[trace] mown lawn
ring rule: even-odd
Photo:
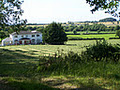
[[[37,68],[39,60],[39,56],[45,56],[54,55],[55,52],[57,52],[62,49],[65,51],[62,51],[66,53],[71,50],[77,53],[81,53],[82,50],[85,50],[84,46],[86,46],[90,44],[94,44],[96,42],[92,40],[90,41],[70,41],[66,42],[66,45],[26,45],[14,46],[10,46],[0,47],[0,88],[2,88],[5,90],[9,89],[10,90],[15,90],[13,89],[22,90],[39,90],[43,89],[47,90],[56,89],[74,89],[79,88],[85,90],[91,89],[94,90],[114,89],[119,90],[120,88],[120,72],[119,68],[120,68],[119,64],[113,63],[108,64],[98,63],[80,64],[76,64],[69,72],[63,73],[60,74],[59,71],[53,71],[55,70],[48,71],[38,72]],[[113,44],[119,43],[120,45],[120,40],[109,40],[108,42],[112,43]]]
[[[15,52],[19,52],[20,54],[20,52],[25,54],[28,55],[36,56],[36,57],[40,55],[46,55],[53,54],[59,50],[62,50],[63,48],[64,52],[73,51],[79,53],[83,50],[85,50],[84,46],[87,46],[95,43],[97,41],[93,40],[76,40],[74,41],[69,41],[65,43],[67,44],[63,45],[22,45],[14,46],[10,46],[0,47],[2,48],[15,51]],[[116,40],[109,40],[107,41],[113,44],[120,43],[120,40],[118,39]]]
[[[95,43],[95,41],[94,40],[88,41],[79,41],[75,40],[77,41],[69,41],[65,43],[67,44],[63,45],[24,45],[12,46],[8,46],[2,47],[2,48],[15,51],[16,52],[22,53],[32,56],[30,55],[35,56],[36,56],[36,57],[40,55],[47,54],[53,54],[59,50],[65,49],[64,50],[64,52],[67,52],[71,50],[75,52],[79,52],[80,54],[81,50],[85,49],[83,47],[87,45]]]

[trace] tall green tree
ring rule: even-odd
[[[120,29],[120,26],[118,25],[116,25],[114,29],[115,31]]]
[[[44,43],[45,42],[49,44],[65,44],[63,43],[67,41],[67,36],[62,26],[60,26],[62,25],[58,23],[58,24],[54,22],[50,24],[44,29],[43,36]]]
[[[6,35],[4,31],[0,31],[0,38],[1,40],[6,37]]]

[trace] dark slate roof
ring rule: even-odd
[[[28,31],[21,31],[17,34],[18,33],[14,32],[10,35],[16,35],[29,34],[34,34],[39,33],[41,32],[35,31],[30,31],[32,32]]]

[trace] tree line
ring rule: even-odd
[[[94,24],[92,25],[86,24],[78,26],[77,25],[75,26],[69,25],[71,26],[63,26],[64,31],[67,32],[73,32],[75,34],[80,31],[87,31],[85,32],[91,31],[95,31],[99,33],[99,32],[104,31],[115,31],[120,30],[120,26],[118,25],[114,26],[110,26],[108,27],[103,24]],[[19,29],[20,31],[20,28],[15,27],[17,26],[12,25],[8,27],[3,29],[4,28],[0,28],[0,38],[2,39],[9,36],[9,34],[13,33],[14,31]],[[21,27],[21,30],[28,31],[28,30],[31,31],[35,30],[43,33],[43,32],[45,29],[46,28],[42,26],[36,27],[37,26],[33,27],[31,26],[27,26],[25,27]]]
[[[111,22],[118,21],[116,19],[112,18],[103,18],[105,19],[100,19],[99,22]]]
[[[108,27],[103,24],[95,24],[91,25],[87,24],[83,24],[85,25],[75,26],[70,25],[72,26],[64,26],[64,30],[67,32],[74,31],[98,31],[96,32],[105,31],[115,31],[120,29],[120,26],[118,25],[114,26],[110,26]]]

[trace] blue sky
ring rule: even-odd
[[[86,0],[24,0],[24,4],[23,2],[22,8],[24,11],[23,18],[28,20],[28,23],[50,23],[54,21],[56,22],[60,22],[75,21],[93,21],[109,17],[113,17],[111,15],[103,13],[105,12],[103,11],[96,11],[93,15],[90,11],[91,9],[89,5],[90,4],[86,4]]]

